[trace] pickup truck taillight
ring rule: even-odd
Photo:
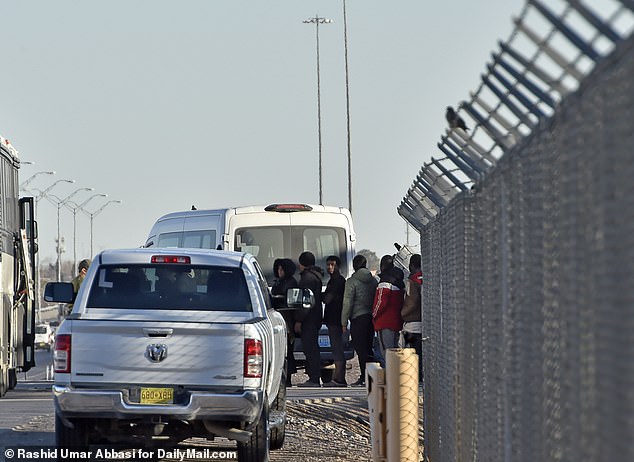
[[[245,339],[244,360],[244,377],[249,378],[258,378],[262,377],[263,361],[262,341],[255,339]]]
[[[61,334],[56,336],[53,357],[54,371],[57,373],[70,373],[71,363],[71,334]]]

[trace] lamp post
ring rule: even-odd
[[[349,89],[348,66],[348,50],[347,29],[346,0],[343,0],[343,15],[344,37],[344,50],[345,72],[346,102],[346,112],[347,134],[347,149],[348,171],[348,208],[351,214],[352,212],[352,180],[351,157],[350,125],[350,110]]]
[[[80,204],[72,203],[76,206],[70,207],[73,213],[73,271],[75,271],[77,266],[76,245],[76,215],[78,210],[84,210],[83,207],[89,202],[93,199],[97,197],[107,197],[107,194],[103,194],[97,193],[87,198],[85,201]]]
[[[320,76],[319,43],[319,24],[328,24],[334,22],[330,19],[317,16],[303,21],[303,23],[311,24],[315,24],[316,28],[316,51],[317,73],[317,97],[318,119],[318,144],[319,166],[319,204],[323,205],[322,171],[322,149],[321,126],[320,88]]]
[[[95,216],[96,216],[104,210],[106,206],[107,206],[112,203],[122,203],[122,201],[120,200],[111,200],[102,205],[99,209],[92,213],[86,212],[90,217],[90,249],[91,247],[90,256],[91,260],[93,257],[93,221]]]
[[[62,182],[70,183],[74,183],[76,181],[74,180],[65,179],[61,179],[56,181],[47,188],[43,190],[36,196],[35,201],[36,207],[37,205],[38,201],[47,196],[47,193],[51,191],[56,185]]]
[[[40,171],[32,175],[23,182],[20,185],[20,190],[24,190],[37,176],[42,174],[53,175],[57,172],[54,171]]]
[[[91,191],[95,188],[78,188],[66,197],[57,203],[57,281],[61,281],[61,247],[60,224],[60,213],[61,207],[69,201],[73,197],[78,193],[82,191]]]

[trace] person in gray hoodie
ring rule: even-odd
[[[356,272],[346,281],[345,285],[341,321],[344,334],[347,329],[348,321],[350,321],[350,330],[353,346],[357,354],[360,370],[360,378],[352,385],[359,386],[364,386],[366,365],[369,356],[373,350],[373,344],[374,330],[372,320],[372,307],[378,282],[367,268],[367,259],[362,255],[356,255],[353,260],[353,268]]]

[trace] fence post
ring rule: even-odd
[[[387,408],[387,461],[392,462],[419,462],[419,443],[418,366],[418,356],[412,348],[386,349],[386,386]]]
[[[373,462],[385,462],[387,454],[386,427],[387,420],[386,416],[385,375],[385,370],[377,363],[367,363],[366,368],[366,381],[368,393],[368,404],[372,453],[372,458]]]

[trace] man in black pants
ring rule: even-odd
[[[324,322],[328,329],[330,342],[335,368],[334,377],[330,382],[324,383],[324,386],[346,387],[346,362],[344,353],[343,338],[341,326],[341,320],[343,297],[346,280],[340,273],[339,268],[341,264],[341,260],[338,256],[332,255],[326,258],[326,269],[330,277],[323,295],[324,307]]]
[[[306,372],[309,378],[306,382],[297,386],[316,387],[321,387],[320,377],[321,361],[318,339],[319,333],[322,323],[322,282],[323,270],[315,265],[315,257],[311,252],[305,251],[299,257],[299,263],[300,275],[299,288],[303,289],[308,288],[313,292],[315,300],[315,304],[307,311],[300,310],[295,313],[295,331],[301,336],[302,344],[306,358]]]
[[[374,333],[371,311],[378,282],[366,267],[367,261],[363,255],[356,255],[353,260],[354,274],[346,281],[344,293],[341,321],[344,334],[347,328],[348,320],[350,320],[350,329],[354,348],[357,354],[360,368],[360,377],[352,386],[365,386],[365,371],[368,358],[372,353]]]

